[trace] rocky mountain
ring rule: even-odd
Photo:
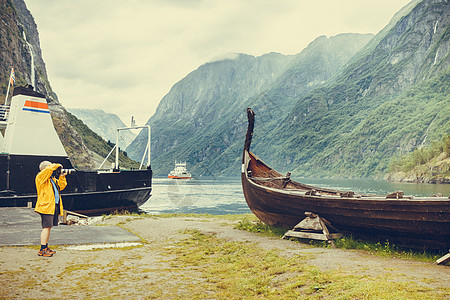
[[[389,167],[389,173],[385,175],[385,180],[401,182],[428,183],[450,183],[450,135],[444,135],[441,141],[435,141],[430,146],[424,147],[420,147],[409,153],[393,160]]]
[[[0,103],[4,103],[11,68],[14,68],[16,81],[15,86],[33,84],[36,91],[46,96],[56,130],[69,157],[74,166],[80,169],[92,168],[98,166],[98,162],[110,151],[111,145],[96,135],[80,121],[69,114],[59,101],[57,95],[53,91],[48,79],[45,64],[42,57],[37,26],[32,16],[23,0],[0,0]],[[123,166],[133,162],[122,155]]]
[[[91,129],[98,134],[104,139],[113,143],[116,143],[117,135],[117,128],[123,128],[128,126],[123,123],[123,121],[115,114],[103,112],[105,111],[98,109],[70,108],[67,108],[68,111],[82,121]],[[132,131],[121,131],[119,137],[119,143],[120,147],[124,149],[135,139],[137,134]]]
[[[449,70],[449,5],[447,0],[415,0],[398,12],[386,27],[375,36],[345,34],[330,38],[319,37],[298,55],[286,57],[273,53],[258,58],[241,54],[232,59],[205,64],[177,83],[162,100],[155,114],[148,122],[152,127],[152,149],[154,169],[160,174],[167,173],[175,160],[187,160],[194,175],[239,174],[239,164],[246,125],[245,108],[250,105],[257,113],[253,149],[261,158],[281,171],[289,171],[298,176],[380,177],[385,173],[392,158],[439,139],[450,131]],[[144,149],[145,134],[141,133],[126,151],[133,157],[139,157]]]
[[[235,54],[224,60],[211,62],[201,66],[172,87],[168,94],[162,99],[155,113],[147,123],[152,127],[152,161],[153,170],[158,170],[163,174],[169,171],[173,166],[173,160],[187,160],[190,166],[194,166],[193,162],[201,162],[211,155],[222,151],[232,144],[237,133],[223,122],[231,121],[231,127],[242,119],[235,113],[240,109],[236,106],[249,97],[257,93],[281,74],[293,57],[272,53],[257,58],[249,55]],[[146,145],[147,135],[143,130],[126,150],[129,156],[135,159],[141,157]],[[216,136],[215,130],[221,132],[219,137],[225,139],[222,146],[211,145],[211,135]]]
[[[355,57],[333,81],[330,85],[316,89],[304,97],[299,98],[293,110],[268,135],[264,132],[262,136],[255,132],[255,152],[277,167],[292,172],[297,175],[316,176],[344,176],[349,177],[382,176],[393,156],[409,152],[417,147],[440,139],[446,133],[450,132],[450,98],[448,93],[450,60],[449,56],[450,8],[448,1],[436,0],[425,0],[420,2],[413,2],[407,14],[399,18],[396,23],[380,33],[363,49]]]
[[[147,123],[152,126],[152,151],[153,169],[160,174],[169,172],[174,160],[187,160],[194,174],[216,174],[224,173],[236,162],[243,134],[245,130],[245,108],[251,103],[271,112],[272,121],[288,112],[294,106],[296,98],[322,85],[335,75],[353,55],[367,43],[373,35],[344,34],[331,38],[319,37],[300,53],[292,56],[287,56],[276,53],[271,53],[258,57],[242,54],[236,54],[232,57],[222,60],[208,63],[199,67],[173,86],[169,92],[161,101],[155,113]],[[129,156],[135,159],[141,156],[145,148],[146,133],[141,132],[135,140],[127,149]]]
[[[0,66],[2,71],[0,73],[0,92],[5,95],[11,67],[14,67],[16,76],[16,85],[31,84],[34,80],[36,90],[46,95],[53,100],[57,100],[56,96],[53,92],[47,78],[47,74],[40,47],[39,37],[36,25],[32,16],[28,10],[23,0],[15,0],[11,1],[3,0],[0,3],[0,15],[2,21],[0,25]],[[33,55],[35,68],[35,76],[32,81],[31,74],[31,50]],[[27,44],[27,42],[31,45],[31,49]]]

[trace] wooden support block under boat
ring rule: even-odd
[[[304,232],[291,230],[286,232],[283,238],[289,237],[293,237],[307,239],[315,240],[328,241],[332,241],[332,239],[336,239],[342,237],[342,234],[337,233],[333,234],[330,234],[328,238],[324,233],[320,233]]]
[[[307,217],[294,227],[294,231],[308,230],[321,231],[323,230],[323,228],[318,218],[317,219],[318,216],[314,214],[309,212],[304,212]]]
[[[289,230],[284,234],[283,239],[287,237],[292,237],[308,239],[316,240],[327,241],[331,244],[333,248],[335,247],[334,243],[334,239],[342,237],[343,235],[339,233],[331,233],[328,229],[327,224],[334,229],[335,229],[328,221],[315,214],[311,212],[305,212],[306,218],[296,225],[293,230]]]

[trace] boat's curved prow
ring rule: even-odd
[[[255,113],[251,108],[247,108],[248,125],[245,142],[244,149],[244,154],[245,156],[245,151],[250,151],[251,142],[252,140],[254,127],[255,119]]]

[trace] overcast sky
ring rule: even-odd
[[[297,54],[319,35],[333,36],[342,33],[377,33],[389,22],[393,15],[410,1],[405,0],[206,0],[24,0],[34,17],[40,36],[41,45],[49,79],[62,104],[66,107],[102,109],[106,112],[116,114],[128,125],[133,114],[139,125],[143,125],[155,111],[159,102],[174,84],[201,65],[230,53],[244,53],[257,56],[271,52],[286,54]]]

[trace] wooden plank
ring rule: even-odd
[[[332,239],[329,231],[327,227],[323,221],[319,216],[318,218],[320,223],[322,227],[323,231],[324,234],[331,244],[334,249],[335,247],[335,245],[333,239]]]
[[[444,256],[437,260],[436,259],[436,264],[444,264],[448,262],[450,262],[450,253],[449,253],[445,255]]]
[[[68,214],[76,216],[82,218],[88,218],[88,216],[74,212],[66,210],[64,210],[66,214]]]
[[[291,237],[295,237],[302,238],[319,240],[326,241],[328,240],[326,236],[324,234],[314,233],[300,232],[291,230],[287,232],[286,232],[284,236]]]
[[[326,236],[324,234],[318,233],[301,232],[297,231],[289,230],[291,231],[286,232],[283,238],[288,236],[291,237],[299,237],[313,239],[317,239],[319,237],[318,239],[320,240],[327,240]],[[332,233],[334,234],[330,234],[330,238],[333,239],[335,239],[343,237],[343,235],[339,233]]]
[[[318,217],[320,224],[322,228],[323,232],[327,237],[329,240],[330,238],[330,233],[328,229],[323,221],[320,217]]]

